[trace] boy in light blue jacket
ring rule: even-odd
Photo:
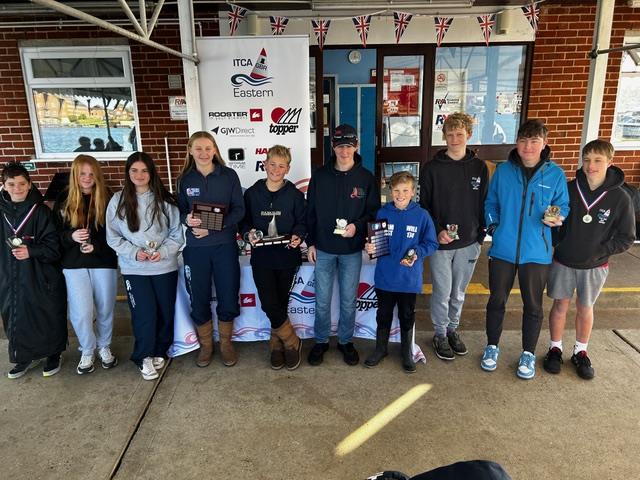
[[[416,294],[422,292],[423,267],[424,259],[438,249],[435,227],[429,213],[412,200],[415,190],[415,178],[408,172],[398,172],[391,177],[390,184],[393,201],[388,203],[378,211],[376,218],[387,220],[391,236],[389,240],[389,255],[382,256],[377,259],[374,277],[375,288],[378,301],[376,343],[376,349],[365,361],[365,367],[375,367],[387,354],[387,349],[394,308],[397,304],[401,335],[402,366],[406,373],[412,373],[416,371],[412,350],[412,332],[415,321],[415,312]],[[368,254],[375,254],[375,244],[366,243],[365,248]]]
[[[535,349],[543,320],[542,299],[552,258],[551,227],[560,226],[569,211],[569,199],[565,174],[559,166],[550,160],[550,149],[547,145],[548,130],[542,121],[534,119],[525,122],[518,130],[516,149],[510,152],[508,161],[498,167],[491,181],[485,205],[485,219],[488,233],[492,236],[492,243],[489,253],[489,277],[490,297],[487,305],[486,320],[487,344],[481,362],[481,368],[486,371],[496,370],[499,353],[499,344],[506,304],[517,273],[523,302],[522,337],[522,352],[516,373],[519,378],[530,379],[535,376]]]

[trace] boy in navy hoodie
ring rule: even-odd
[[[585,145],[582,152],[582,168],[576,172],[576,178],[568,184],[571,212],[559,231],[547,288],[547,295],[554,300],[549,319],[551,342],[542,367],[548,372],[555,374],[560,373],[562,362],[562,340],[568,308],[574,292],[576,290],[576,340],[571,361],[580,377],[584,379],[593,379],[595,373],[587,353],[587,347],[594,320],[593,307],[608,275],[608,260],[610,255],[621,253],[630,248],[635,238],[635,220],[631,200],[621,186],[624,182],[624,172],[611,164],[615,150],[609,142],[602,140],[593,140]]]
[[[466,114],[457,112],[448,116],[443,125],[443,135],[448,148],[439,151],[422,169],[421,184],[421,205],[432,216],[437,231],[439,248],[429,259],[433,289],[431,297],[431,317],[434,329],[433,346],[437,357],[443,360],[452,361],[456,355],[466,355],[467,349],[458,333],[458,329],[467,286],[473,274],[485,234],[483,214],[488,182],[488,170],[486,164],[467,148],[467,143],[473,132],[473,118]]]
[[[402,366],[406,373],[412,373],[416,371],[412,350],[412,330],[414,326],[416,295],[422,292],[423,266],[423,259],[432,254],[438,247],[435,229],[430,215],[411,199],[415,192],[415,179],[409,172],[398,172],[391,176],[390,185],[393,201],[388,203],[378,211],[376,219],[387,219],[391,237],[389,242],[390,254],[377,258],[374,278],[376,294],[378,299],[376,343],[375,351],[365,360],[366,367],[375,367],[387,354],[387,349],[394,308],[397,304],[401,335]],[[366,243],[365,248],[368,254],[375,254],[375,244]]]
[[[535,349],[539,336],[543,317],[542,300],[552,256],[551,228],[561,225],[569,210],[569,200],[565,175],[562,169],[550,159],[550,149],[547,145],[548,130],[541,120],[531,119],[522,124],[518,131],[516,148],[510,152],[508,161],[499,165],[490,183],[485,206],[485,220],[488,232],[492,237],[492,243],[489,253],[489,275],[490,297],[487,305],[486,320],[487,343],[481,362],[481,368],[486,371],[495,371],[499,354],[499,345],[506,304],[517,273],[523,302],[522,329],[522,351],[516,373],[519,378],[532,379],[535,375]],[[550,207],[556,207],[553,216],[547,215]]]

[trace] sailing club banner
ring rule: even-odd
[[[302,191],[306,192],[311,172],[310,146],[309,71],[309,36],[246,36],[202,38],[197,41],[197,49],[201,62],[199,66],[199,77],[203,124],[205,129],[214,135],[226,164],[238,173],[242,186],[247,189],[258,180],[266,177],[263,164],[268,149],[275,144],[281,144],[291,149],[292,160],[290,173],[286,176]]]

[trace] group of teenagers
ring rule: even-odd
[[[280,144],[269,149],[265,163],[266,176],[244,191],[234,170],[226,166],[214,137],[204,130],[191,135],[175,195],[167,190],[150,155],[136,151],[126,159],[123,189],[112,196],[96,158],[82,153],[72,162],[68,187],[49,209],[21,163],[10,162],[1,170],[0,233],[7,241],[0,255],[0,290],[1,312],[12,366],[8,378],[19,378],[44,360],[43,376],[57,374],[67,342],[67,314],[76,334],[81,354],[76,373],[91,374],[97,362],[107,370],[119,363],[111,350],[118,267],[122,275],[131,315],[134,344],[131,358],[145,380],[157,379],[172,341],[180,252],[183,256],[185,281],[191,304],[191,316],[200,346],[195,361],[200,368],[210,365],[214,350],[214,328],[211,304],[214,284],[221,363],[232,367],[239,360],[232,342],[234,319],[240,315],[238,233],[252,244],[251,267],[261,306],[271,324],[270,368],[294,370],[301,364],[302,344],[288,316],[289,293],[302,259],[300,246],[306,242],[309,261],[315,265],[315,341],[307,356],[309,365],[320,365],[329,347],[334,279],[340,291],[337,346],[347,364],[356,365],[361,361],[353,342],[358,287],[363,251],[377,257],[374,279],[378,302],[375,349],[363,360],[366,367],[375,367],[386,357],[395,307],[400,329],[402,370],[416,372],[413,350],[416,296],[423,291],[423,264],[428,256],[432,282],[431,315],[434,330],[433,347],[437,357],[448,362],[468,351],[458,331],[465,294],[487,233],[492,239],[488,254],[490,294],[486,314],[487,342],[480,365],[485,372],[497,369],[505,306],[517,274],[523,303],[522,351],[515,374],[524,380],[535,377],[535,351],[542,325],[544,289],[554,302],[549,315],[550,345],[542,366],[550,373],[559,373],[563,362],[563,334],[571,299],[576,291],[576,340],[571,360],[581,378],[595,377],[587,349],[593,323],[593,307],[607,277],[609,256],[628,250],[636,236],[631,198],[621,188],[625,174],[612,164],[613,146],[602,139],[589,142],[582,151],[582,165],[568,184],[563,170],[551,160],[547,128],[541,120],[527,120],[518,129],[516,147],[490,178],[488,165],[467,148],[474,120],[464,113],[449,114],[442,129],[446,145],[420,172],[420,203],[415,202],[416,180],[409,172],[395,173],[388,181],[392,200],[381,207],[376,177],[362,165],[356,129],[349,125],[339,125],[332,134],[333,159],[312,173],[306,197],[286,178],[292,160],[290,150]],[[194,202],[225,206],[222,229],[210,229],[194,211]],[[369,222],[382,222],[387,226],[388,252],[375,252],[381,245],[367,237]],[[261,245],[258,231],[287,235],[286,244]]]

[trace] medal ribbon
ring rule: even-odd
[[[589,214],[591,208],[593,207],[605,197],[608,192],[606,191],[604,192],[590,204],[588,204],[580,188],[579,183],[580,182],[576,181],[576,186],[578,191],[581,198],[581,200],[587,211],[587,214]]]
[[[22,221],[18,226],[17,228],[12,225],[12,224],[7,217],[6,214],[3,214],[5,220],[13,232],[15,237],[17,237],[19,233],[31,217],[33,214],[38,204],[34,204],[28,213]]]

